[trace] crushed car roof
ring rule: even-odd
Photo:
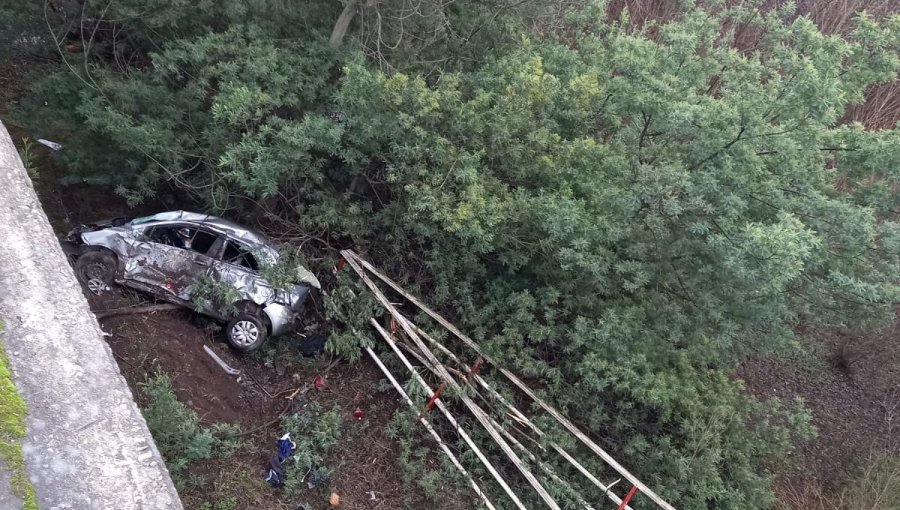
[[[206,214],[180,210],[158,213],[151,216],[136,218],[130,223],[137,225],[155,222],[183,221],[207,225],[225,232],[234,237],[253,244],[270,247],[271,242],[267,240],[264,236],[248,228],[226,219]]]

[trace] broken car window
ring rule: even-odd
[[[246,245],[233,241],[227,241],[223,257],[223,261],[231,264],[238,265],[256,271],[260,268],[256,258],[251,252],[250,248]]]
[[[217,239],[217,236],[205,231],[190,227],[174,225],[160,226],[152,228],[148,235],[149,241],[157,243],[195,251],[202,254],[207,254]]]

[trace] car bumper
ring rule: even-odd
[[[282,335],[291,331],[295,328],[295,323],[297,315],[288,306],[277,303],[273,303],[266,306],[263,310],[269,320],[271,327],[270,335],[275,336]]]

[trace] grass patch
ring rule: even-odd
[[[0,345],[0,454],[12,475],[11,483],[13,491],[24,502],[24,510],[38,510],[35,490],[26,477],[24,462],[20,441],[25,435],[25,417],[27,413],[27,407],[24,401],[18,393],[13,383],[12,375],[8,367],[8,359],[1,342]],[[3,324],[0,320],[0,333],[3,328]]]
[[[282,426],[285,431],[289,432],[297,447],[293,455],[285,463],[285,495],[291,501],[302,494],[305,489],[322,488],[328,485],[332,472],[325,463],[326,458],[342,436],[340,409],[336,407],[323,413],[318,403],[311,403],[302,411],[282,418]]]
[[[217,424],[211,427],[203,427],[196,413],[178,400],[167,375],[163,374],[147,380],[142,387],[150,400],[143,413],[149,429],[165,461],[176,486],[180,491],[193,484],[190,477],[184,477],[187,466],[195,461],[209,459],[214,456],[225,458],[229,457],[242,446],[239,429],[236,425],[224,424]]]
[[[789,485],[781,488],[778,501],[773,510],[794,510],[800,508],[811,510],[895,510],[900,509],[900,457],[886,451],[871,453],[861,467],[857,469],[844,486],[836,491],[827,491],[818,486],[795,488]]]
[[[397,463],[403,474],[403,478],[411,485],[415,485],[433,505],[437,506],[446,501],[465,502],[471,498],[471,494],[464,478],[444,455],[436,456],[435,449],[429,444],[421,441],[422,435],[417,432],[417,412],[406,409],[399,409],[385,428],[385,435],[397,442]]]

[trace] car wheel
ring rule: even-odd
[[[248,352],[258,349],[264,342],[267,336],[267,330],[263,321],[257,316],[250,313],[243,312],[238,314],[228,322],[226,329],[226,336],[230,345],[237,350],[244,352]]]
[[[99,251],[90,251],[80,256],[75,263],[75,271],[76,275],[81,282],[86,285],[89,291],[96,295],[98,295],[109,289],[110,285],[114,282],[117,264],[117,259],[113,254]]]

